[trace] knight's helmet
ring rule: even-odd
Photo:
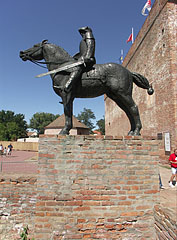
[[[79,34],[85,34],[87,39],[88,38],[94,39],[94,38],[91,28],[90,28],[87,26],[79,28],[79,30],[77,30],[81,33]]]

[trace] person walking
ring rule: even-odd
[[[8,147],[7,154],[10,155],[11,155],[11,154],[13,147],[11,143],[8,145]]]
[[[3,155],[3,146],[4,145],[0,144],[0,155]]]
[[[173,188],[173,187],[177,186],[177,147],[175,150],[174,148],[174,153],[170,155],[169,159],[170,165],[171,163],[171,168],[172,174],[169,182],[169,186]],[[173,183],[174,178],[176,178],[176,183],[174,186]]]
[[[165,189],[162,183],[162,181],[160,173],[159,174],[159,188],[162,189],[160,190]]]
[[[4,156],[7,156],[7,148],[5,146],[3,153]]]

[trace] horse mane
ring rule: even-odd
[[[73,60],[73,57],[65,50],[61,47],[52,43],[48,43],[47,45],[52,48],[53,48],[53,52],[61,58],[62,55],[62,58],[68,61],[71,60]]]

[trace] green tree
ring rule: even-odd
[[[97,130],[101,132],[102,135],[105,135],[105,119],[103,116],[103,118],[97,121],[96,124],[98,127],[98,129]]]
[[[1,111],[0,112],[0,140],[5,141],[17,140],[19,138],[26,137],[27,135],[26,131],[27,129],[27,123],[24,119],[24,115],[22,114],[16,114],[12,111],[7,111],[3,110]]]
[[[89,128],[90,128],[90,132],[92,131],[95,126],[94,125],[92,122],[93,119],[95,119],[95,116],[91,109],[84,108],[82,112],[79,114],[78,113],[77,119],[81,121],[83,123]]]
[[[0,140],[3,141],[7,141],[8,139],[8,135],[6,129],[7,129],[5,124],[4,123],[0,123]]]
[[[60,116],[58,114],[56,115],[50,113],[38,112],[33,115],[33,116],[30,120],[29,128],[35,129],[37,131],[38,135],[44,133],[44,128],[53,121]]]

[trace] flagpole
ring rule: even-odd
[[[123,56],[124,52],[123,54],[123,49],[121,49],[121,54],[122,58]]]
[[[133,29],[132,27],[132,45],[134,41],[134,36]]]
[[[121,63],[123,63],[123,56],[124,52],[123,54],[123,49],[121,49]]]

